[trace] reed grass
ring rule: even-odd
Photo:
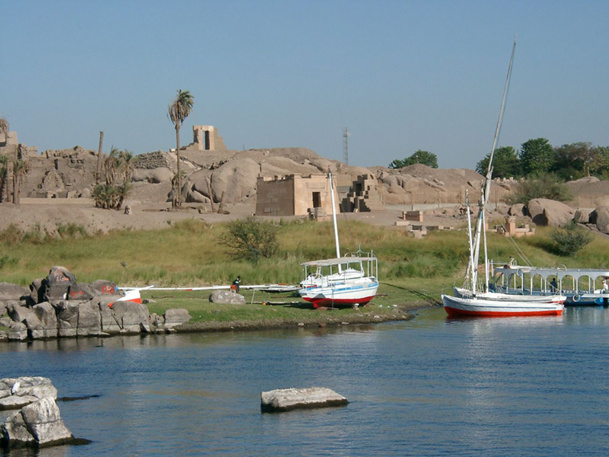
[[[173,224],[162,230],[138,231],[130,230],[114,231],[107,234],[87,234],[77,227],[66,228],[61,236],[43,235],[34,229],[26,234],[16,232],[14,228],[0,232],[0,280],[28,286],[35,278],[46,277],[51,266],[62,265],[72,271],[80,282],[90,282],[97,279],[106,279],[124,286],[200,286],[228,284],[239,274],[245,284],[297,283],[302,278],[302,262],[315,259],[336,256],[332,222],[281,222],[278,237],[280,250],[276,257],[253,263],[232,259],[218,241],[226,228],[225,224],[206,224],[200,221],[190,220]],[[339,223],[342,252],[373,249],[379,260],[381,288],[394,284],[393,292],[402,291],[397,301],[416,299],[427,294],[438,299],[442,290],[461,284],[469,254],[466,231],[432,231],[423,239],[411,238],[401,230],[342,219]],[[526,263],[516,255],[520,249],[533,265],[603,268],[609,263],[609,239],[599,235],[575,257],[561,257],[548,252],[551,229],[538,228],[535,236],[512,240],[492,233],[488,237],[488,256],[498,262],[508,262],[513,256],[521,264]]]

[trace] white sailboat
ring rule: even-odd
[[[336,250],[336,258],[312,261],[303,263],[304,271],[304,279],[300,284],[299,295],[306,301],[312,303],[314,307],[327,306],[334,307],[360,305],[366,304],[375,297],[379,286],[378,277],[378,264],[377,259],[372,253],[366,255],[359,252],[355,255],[341,256],[336,216],[334,192],[334,185],[330,170],[328,176],[331,198]]]
[[[490,194],[490,187],[492,179],[492,166],[493,158],[500,132],[502,119],[509,85],[516,44],[516,40],[514,40],[499,116],[489,161],[484,187],[481,195],[479,212],[473,240],[471,234],[471,220],[469,214],[469,201],[468,205],[468,231],[470,255],[466,277],[468,284],[468,288],[455,288],[454,296],[442,295],[444,308],[450,317],[472,316],[489,317],[530,316],[561,315],[563,311],[566,297],[560,295],[542,296],[527,296],[515,295],[493,292],[489,291],[489,273],[485,225],[485,210],[487,201]],[[478,290],[478,268],[482,236],[484,236],[484,263],[485,277],[483,290]]]

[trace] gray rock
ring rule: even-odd
[[[8,333],[8,339],[11,340],[22,341],[27,339],[28,333],[26,325],[20,322],[12,324]]]
[[[7,305],[7,311],[10,318],[15,322],[23,322],[30,316],[34,314],[31,308],[24,307],[16,303],[11,303]]]
[[[69,287],[76,284],[75,276],[66,268],[61,266],[53,266],[50,270],[49,274],[42,284],[43,290],[42,298],[46,301],[59,300],[67,298]]]
[[[584,209],[578,208],[575,212],[574,214],[573,221],[577,223],[586,224],[588,224],[590,219],[591,210]]]
[[[29,296],[30,293],[28,289],[19,285],[5,282],[0,282],[0,301],[21,301],[25,297]]]
[[[88,284],[82,283],[77,283],[70,286],[68,292],[68,299],[73,300],[89,300],[93,299],[96,293]]]
[[[261,412],[282,412],[297,409],[304,409],[343,406],[348,404],[348,400],[330,389],[321,387],[313,387],[309,388],[299,388],[279,389],[261,393]]]
[[[609,206],[599,206],[590,214],[589,221],[591,224],[595,224],[598,230],[603,233],[609,233]]]
[[[69,443],[74,440],[72,433],[68,430],[61,418],[59,409],[54,399],[50,397],[46,397],[24,407],[8,418],[4,424],[0,427],[0,435],[2,440],[8,447],[25,446],[39,447],[56,445]]]
[[[36,337],[32,331],[32,338],[54,338],[58,336],[58,322],[55,309],[49,302],[45,302],[37,304],[32,308],[41,323],[42,328],[42,332],[36,332]]]
[[[78,336],[97,335],[101,332],[101,318],[98,303],[91,301],[78,304],[78,325],[77,334]]]
[[[120,293],[117,289],[117,285],[111,281],[103,280],[97,280],[89,284],[90,289],[91,288],[95,295],[120,295]]]
[[[46,397],[57,399],[57,390],[52,384],[49,378],[41,377],[21,377],[17,378],[5,378],[0,381],[0,410],[13,409],[17,409]]]
[[[172,328],[178,325],[188,322],[191,318],[189,312],[185,309],[180,308],[178,309],[169,309],[165,312],[164,317],[164,328]]]
[[[235,293],[231,291],[223,290],[217,290],[213,291],[209,298],[209,302],[220,304],[246,304],[246,300],[242,295]]]
[[[110,305],[114,303],[114,298],[109,295],[104,296],[100,296],[96,297],[99,309],[100,316],[101,322],[101,327],[102,331],[110,334],[114,334],[120,332],[121,327],[116,319],[115,315],[110,306]]]
[[[112,311],[117,322],[123,331],[130,333],[138,333],[142,331],[150,332],[149,319],[149,312],[147,307],[140,303],[121,301],[115,301],[112,305]]]
[[[56,311],[58,322],[58,337],[73,337],[77,336],[78,326],[78,303],[67,301],[60,301],[53,305]]]
[[[43,295],[44,293],[44,289],[43,285],[45,280],[42,278],[36,278],[30,285],[30,297],[31,301],[35,304],[40,303],[44,301]]]

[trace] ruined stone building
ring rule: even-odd
[[[17,132],[9,131],[8,134],[0,133],[0,155],[5,155],[13,158],[16,154],[19,159],[25,159],[28,157],[37,155],[37,147],[27,146],[18,142]]]
[[[226,150],[226,147],[221,136],[218,133],[217,129],[213,126],[195,125],[193,128],[193,142],[190,146],[194,149],[202,151],[213,150]]]
[[[369,212],[375,210],[380,210],[384,208],[383,196],[379,189],[380,187],[378,181],[375,177],[366,174],[358,176],[342,201],[341,207],[344,212]]]
[[[282,177],[259,177],[257,181],[256,200],[256,216],[303,216],[308,215],[315,218],[332,214],[332,207],[329,183],[326,174],[315,174],[305,177],[295,174]],[[383,205],[380,194],[377,189],[377,180],[369,175],[360,176],[346,189],[340,188],[335,192],[336,212],[370,211],[374,209],[382,209]],[[342,194],[344,189],[344,197],[341,201]]]
[[[256,196],[256,215],[263,216],[280,216],[332,214],[332,205],[328,177],[324,174],[315,174],[305,177],[295,174],[281,177],[258,177]],[[338,194],[334,195],[338,206]],[[341,212],[338,207],[336,212]]]

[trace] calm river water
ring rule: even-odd
[[[75,447],[63,446],[39,451],[10,451],[10,457],[37,455],[48,457],[79,456],[174,456],[197,455],[245,456],[433,456],[437,455],[498,456],[608,456],[609,448],[609,310],[600,308],[568,309],[563,317],[448,320],[442,308],[421,311],[411,322],[328,329],[125,337],[0,344],[0,377],[49,376],[62,397],[95,396],[85,400],[58,403],[64,420],[75,436],[92,440],[90,445]],[[260,392],[277,388],[326,386],[347,397],[351,403],[346,407],[273,414],[260,414]]]

